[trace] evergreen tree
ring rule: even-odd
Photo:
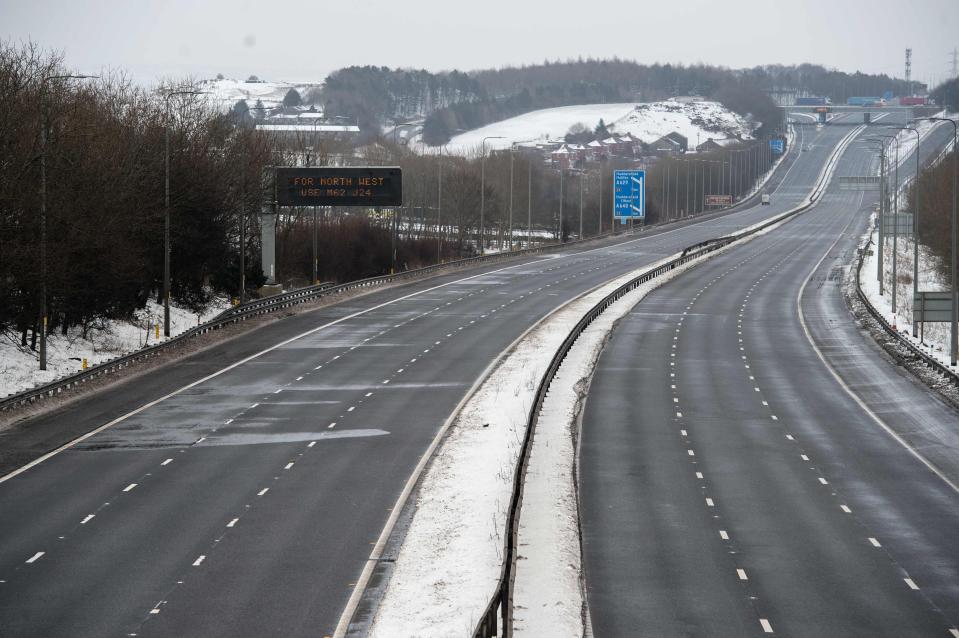
[[[299,93],[295,88],[291,88],[286,94],[283,100],[283,107],[297,107],[302,105],[302,99]]]

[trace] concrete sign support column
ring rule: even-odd
[[[262,266],[267,285],[271,285],[276,284],[276,221],[277,217],[273,204],[268,204],[263,206],[260,217],[261,233]]]

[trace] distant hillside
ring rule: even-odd
[[[852,74],[807,64],[792,66],[770,65],[738,70],[706,65],[641,64],[631,61],[585,59],[465,73],[457,71],[434,73],[423,70],[406,70],[383,67],[350,67],[334,72],[310,97],[323,105],[328,114],[354,118],[371,137],[379,133],[382,126],[401,120],[424,119],[423,141],[433,145],[447,143],[455,134],[539,109],[573,105],[657,101],[682,95],[697,95],[719,102],[736,113],[774,127],[780,115],[766,92],[787,89],[806,94],[830,96],[838,104],[853,95],[880,95],[887,90],[899,95],[909,92],[907,83],[884,75]]]

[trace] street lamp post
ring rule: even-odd
[[[44,372],[47,368],[47,348],[46,340],[48,323],[47,290],[46,209],[47,199],[46,176],[46,156],[48,115],[43,94],[47,82],[54,80],[83,79],[96,78],[100,76],[71,74],[57,74],[43,77],[40,82],[41,94],[40,168],[40,235],[41,307],[39,369]]]
[[[915,128],[905,126],[901,127],[888,127],[897,130],[907,130],[916,134],[917,139],[917,143],[915,151],[916,161],[916,169],[914,181],[915,185],[913,203],[913,237],[914,253],[913,276],[913,299],[914,301],[918,291],[918,207],[919,191],[918,184],[920,169],[920,157],[919,153],[921,140],[919,131]],[[912,333],[914,337],[918,333],[915,308],[913,308],[913,328]],[[898,234],[898,226],[896,231]]]
[[[884,295],[883,262],[883,252],[884,241],[883,222],[885,214],[886,200],[886,166],[885,161],[886,157],[885,142],[881,135],[876,137],[866,138],[866,141],[877,143],[880,156],[880,184],[878,236],[877,249],[877,277],[880,295]]]
[[[580,174],[579,192],[580,198],[580,205],[579,228],[579,234],[578,239],[583,240],[583,223],[584,201],[584,177],[585,171],[581,171]]]
[[[164,207],[165,211],[164,224],[164,272],[163,293],[164,315],[164,337],[170,337],[170,309],[169,305],[171,284],[170,279],[170,255],[171,251],[170,240],[170,115],[169,102],[171,97],[179,95],[199,95],[207,92],[188,90],[176,90],[166,92],[164,96],[165,104],[165,174]]]
[[[942,121],[949,122],[954,127],[954,138],[952,146],[954,170],[953,174],[951,224],[950,228],[951,240],[950,270],[951,274],[951,333],[950,356],[951,365],[955,366],[957,362],[957,352],[959,352],[959,329],[957,329],[957,318],[959,318],[959,296],[957,296],[957,212],[956,207],[957,195],[957,175],[959,175],[959,149],[956,144],[959,140],[959,128],[955,119],[933,117],[923,119],[934,121]]]
[[[881,189],[882,199],[880,213],[878,257],[880,278],[879,283],[879,292],[881,296],[884,292],[884,282],[882,276],[883,264],[884,246],[886,238],[883,228],[885,217],[883,214],[883,207],[888,207],[888,178],[884,179],[885,189]],[[895,303],[896,295],[895,277],[896,275],[895,242],[896,234],[895,224],[897,219],[895,210],[893,216],[894,253],[893,264],[893,288],[892,309],[894,314],[896,311]],[[898,153],[899,145],[897,136],[887,135],[876,135],[875,137],[882,138],[885,140],[895,140],[897,152],[894,183],[894,187],[898,192]],[[894,206],[898,209],[898,198],[896,192]],[[888,171],[883,162],[883,176]],[[882,158],[885,159],[885,153]]]
[[[531,220],[532,200],[532,160],[528,158],[528,221],[527,248],[531,248],[532,226]]]
[[[442,253],[442,230],[441,221],[442,199],[442,156],[443,148],[440,147],[438,158],[438,181],[437,204],[437,263],[441,263]]]
[[[514,159],[515,143],[513,143],[510,148],[510,168],[509,191],[509,206],[508,229],[509,236],[508,243],[508,249],[511,253],[513,249],[513,197],[514,175]]]
[[[503,136],[487,136],[482,139],[481,150],[481,205],[480,228],[480,253],[485,255],[485,170],[486,148],[486,141],[490,139],[503,139]]]

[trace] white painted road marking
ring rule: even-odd
[[[869,542],[875,547],[881,547],[881,545],[877,539],[873,537],[869,537]]]
[[[729,540],[729,536],[727,532],[724,530],[719,530],[720,537],[724,540]]]
[[[769,621],[764,618],[760,618],[760,623],[764,632],[770,634],[774,633],[771,625]]]
[[[35,554],[25,562],[28,564],[31,564],[35,562],[44,555],[45,555],[45,552],[41,551]]]
[[[257,496],[262,496],[266,494],[268,492],[269,488],[264,488],[258,492]]]
[[[162,462],[161,465],[161,466],[165,466],[172,462],[173,459],[172,458],[168,458]]]
[[[89,514],[81,521],[81,525],[85,524],[94,518],[96,516],[93,514]]]
[[[121,491],[125,492],[129,492],[137,486],[137,483],[131,483]]]
[[[225,526],[229,528],[230,528],[234,527],[237,522],[238,522],[239,518],[234,518]]]
[[[205,555],[201,555],[193,562],[192,566],[196,567],[200,566],[205,559]]]
[[[851,513],[851,510],[847,505],[843,504],[839,506],[841,507],[841,509],[846,513]]]
[[[914,590],[918,590],[919,588],[912,579],[908,578],[903,579],[909,587],[909,588]]]
[[[748,580],[746,573],[743,569],[737,569],[737,574],[740,580],[744,581]]]

